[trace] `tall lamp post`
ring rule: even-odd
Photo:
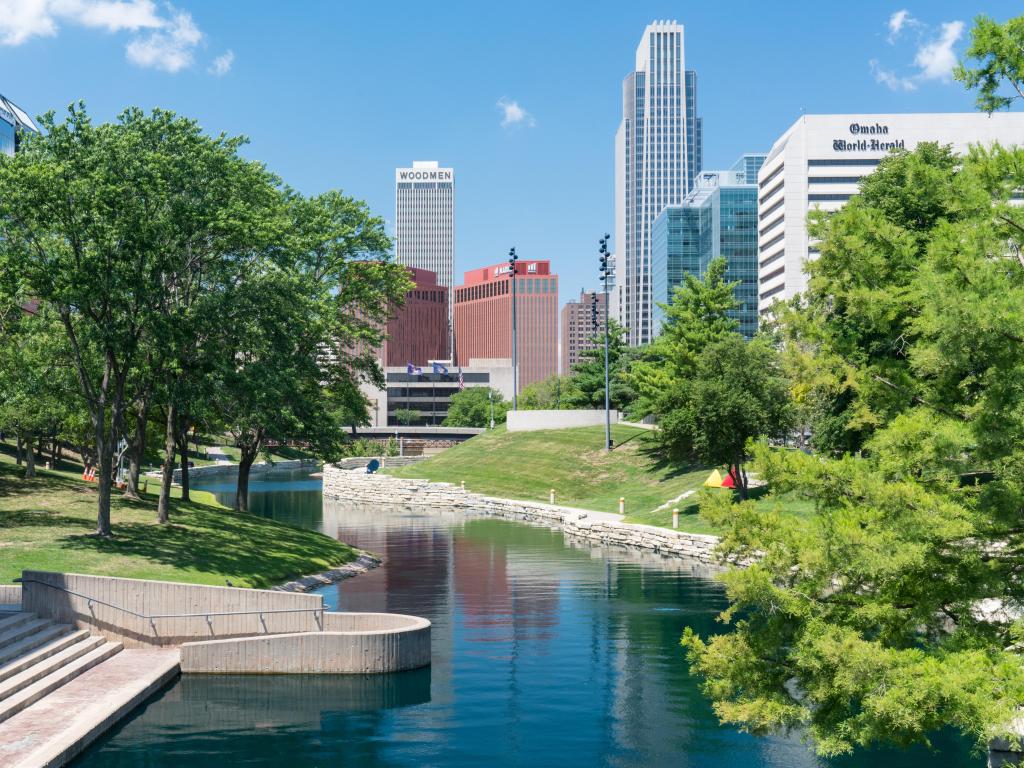
[[[600,265],[599,274],[602,282],[605,302],[604,369],[605,411],[606,411],[605,450],[609,452],[612,448],[612,442],[610,430],[610,403],[609,380],[609,327],[608,316],[609,296],[608,281],[610,274],[608,243],[610,236],[607,232],[599,242],[599,249]],[[593,305],[595,322],[596,322],[596,294]]]
[[[517,412],[518,378],[517,351],[516,289],[516,275],[517,271],[516,264],[518,257],[516,253],[516,249],[512,247],[509,252],[509,278],[511,282],[512,334],[512,362],[513,384],[513,410]]]

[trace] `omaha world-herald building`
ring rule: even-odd
[[[397,168],[395,174],[395,250],[397,262],[416,269],[427,270],[436,275],[437,284],[448,290],[448,313],[449,341],[445,356],[451,358],[451,289],[453,282],[454,248],[454,169],[440,167],[437,161],[414,161],[411,168]]]
[[[774,301],[787,300],[807,290],[805,263],[819,255],[815,242],[808,237],[807,214],[813,210],[836,211],[857,193],[861,179],[875,170],[881,160],[894,149],[913,150],[920,142],[937,142],[963,154],[972,144],[1024,144],[1024,113],[941,113],[937,114],[884,114],[806,115],[799,119],[775,142],[758,175],[758,295],[760,314],[768,313]]]

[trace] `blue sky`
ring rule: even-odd
[[[84,98],[95,118],[112,119],[124,106],[165,107],[196,118],[210,131],[250,136],[248,151],[305,194],[336,188],[368,201],[374,213],[392,219],[394,167],[432,158],[457,169],[456,272],[503,260],[512,244],[525,258],[550,258],[561,277],[563,300],[596,284],[597,238],[613,229],[613,137],[621,115],[621,85],[646,22],[674,18],[686,26],[686,62],[699,76],[698,109],[704,120],[705,168],[727,167],[745,151],[764,151],[803,112],[895,112],[972,110],[974,98],[945,77],[950,61],[966,48],[972,17],[984,13],[1002,21],[1022,12],[1019,2],[775,2],[688,3],[650,2],[292,2],[175,0],[173,5],[142,0],[0,0],[0,91],[34,115]]]

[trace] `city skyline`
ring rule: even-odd
[[[658,18],[677,18],[687,29],[686,65],[699,73],[705,168],[725,168],[742,151],[765,150],[803,113],[971,112],[974,98],[946,77],[942,67],[963,53],[970,18],[982,12],[1004,20],[1018,10],[1008,2],[858,5],[858,13],[806,3],[791,7],[801,25],[786,24],[768,8],[747,4],[725,22],[713,8],[680,8],[668,3],[543,6],[529,3],[513,9],[481,9],[458,3],[431,10],[403,4],[354,8],[312,5],[307,14],[276,14],[269,3],[252,3],[245,26],[237,25],[232,8],[180,2],[173,17],[158,7],[164,27],[99,26],[68,16],[58,17],[44,35],[0,19],[0,63],[8,74],[0,91],[33,116],[83,98],[97,120],[111,120],[127,105],[162,106],[196,118],[208,131],[250,135],[249,156],[262,160],[307,195],[337,187],[363,200],[394,229],[393,169],[418,157],[436,158],[460,172],[460,199],[454,271],[499,260],[513,244],[525,258],[553,259],[569,292],[597,287],[596,238],[614,228],[613,134],[621,116],[621,82],[645,25]],[[390,35],[372,81],[355,75],[378,46],[364,30],[387,25]],[[302,120],[286,130],[268,117],[269,99],[283,99]],[[764,63],[761,41],[766,36],[794,55]],[[496,47],[467,35],[469,20],[495,29]],[[926,45],[942,41],[933,68],[913,63]],[[557,62],[571,88],[552,87],[549,68]],[[518,48],[551,52],[528,60],[510,54]],[[185,48],[156,46],[159,29]],[[398,7],[408,22],[401,30],[387,24]],[[904,8],[910,20],[894,33],[891,19]],[[834,31],[842,29],[843,46],[835,46]]]

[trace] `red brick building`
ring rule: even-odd
[[[512,358],[511,309],[511,286],[507,262],[465,272],[464,283],[454,289],[455,358],[458,364],[467,365],[470,358]],[[520,259],[517,266],[516,300],[518,337],[518,388],[554,375],[557,371],[558,319],[558,276],[550,273],[550,262]]]
[[[436,274],[432,271],[409,267],[410,277],[415,283],[415,287],[407,293],[404,306],[397,309],[387,324],[387,339],[384,344],[381,357],[383,366],[404,366],[410,363],[420,366],[427,364],[428,360],[438,360],[447,358],[448,312],[448,288],[438,285]]]

